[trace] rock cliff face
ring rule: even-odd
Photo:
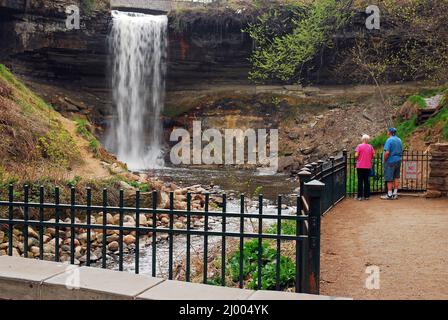
[[[110,10],[106,7],[100,10],[90,11],[83,7],[82,1],[70,0],[45,1],[39,0],[28,0],[26,9],[15,11],[0,9],[1,20],[0,25],[0,62],[5,64],[58,109],[64,113],[80,113],[88,116],[92,121],[101,126],[106,124],[111,114],[111,99],[108,74],[108,35],[111,24]],[[170,92],[204,86],[241,83],[247,83],[247,73],[250,67],[248,59],[253,42],[246,35],[242,35],[241,29],[249,17],[243,15],[235,16],[233,11],[221,15],[217,13],[210,15],[193,12],[180,16],[170,15],[169,40],[169,55],[167,79],[167,98],[170,99]],[[65,25],[66,17],[65,8],[72,3],[81,7],[80,23],[80,30],[68,30]]]
[[[7,65],[12,71],[20,76],[58,109],[65,111],[80,111],[76,105],[81,105],[81,101],[91,106],[90,111],[93,120],[99,121],[110,103],[106,98],[108,95],[105,91],[107,84],[105,73],[107,69],[107,55],[106,40],[111,16],[105,11],[89,11],[81,5],[80,1],[62,0],[53,1],[29,0],[24,10],[12,11],[0,10],[1,17],[0,28],[0,40],[2,44],[0,51],[1,62]],[[80,29],[68,30],[66,26],[66,7],[73,4],[77,5],[81,8],[80,17]],[[80,100],[74,104],[69,105],[58,101],[74,100]]]

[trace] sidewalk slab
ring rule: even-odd
[[[131,300],[141,293],[163,282],[164,279],[126,272],[84,266],[64,273],[46,280],[42,285],[41,294],[41,299],[46,300]]]
[[[258,290],[254,294],[250,296],[249,300],[353,300],[350,298],[334,297],[328,296],[316,295],[301,293],[284,292],[276,291]]]
[[[0,298],[5,299],[32,300],[40,299],[40,284],[47,279],[64,272],[68,270],[72,270],[78,268],[77,266],[61,263],[46,261],[41,261],[29,258],[4,256],[0,256]]]
[[[177,281],[167,280],[162,283],[144,292],[137,297],[137,299],[152,300],[246,300],[252,295],[254,291],[244,289],[232,288],[209,285]]]

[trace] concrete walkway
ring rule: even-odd
[[[408,196],[395,201],[385,201],[376,196],[370,200],[360,202],[347,198],[322,219],[321,294],[325,295],[348,296],[358,299],[448,299],[448,199],[430,199]],[[379,266],[379,289],[366,289],[366,279],[370,276],[366,272],[367,266]]]

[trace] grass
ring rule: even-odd
[[[93,153],[95,157],[99,158],[101,155],[101,146],[99,142],[92,133],[90,127],[91,129],[91,124],[86,120],[87,119],[77,118],[73,121],[75,122],[76,130],[77,134],[78,134],[89,142],[88,147],[89,150]]]
[[[290,220],[284,220],[286,221],[282,221],[281,228],[281,234],[286,235],[296,235],[296,221]],[[277,230],[278,226],[277,223],[274,223],[273,225],[268,228],[266,232],[269,234],[277,234]]]
[[[46,103],[39,97],[30,90],[19,80],[2,64],[0,64],[0,78],[11,86],[16,90],[13,90],[14,101],[22,107],[25,112],[31,113],[37,109],[43,111],[50,110],[54,110],[51,106]],[[48,114],[52,116],[52,113]]]
[[[442,127],[442,137],[446,140],[448,140],[448,107],[446,104],[444,107],[438,114],[431,118],[426,121],[424,125],[425,126],[429,128],[433,128],[439,125]]]
[[[427,106],[427,104],[425,100],[422,96],[418,95],[412,95],[414,96],[410,96],[407,100],[416,105],[421,109],[425,109]]]
[[[435,88],[431,88],[425,89],[420,90],[419,95],[423,97],[424,98],[429,98],[442,93],[446,92],[446,91],[448,87],[447,85],[443,85],[445,86],[440,86]]]
[[[403,148],[406,148],[406,141],[411,135],[418,127],[416,124],[416,120],[417,116],[415,114],[411,119],[404,121],[400,121],[395,124],[395,127],[397,131],[397,136],[402,139],[403,143]],[[376,136],[370,140],[370,144],[375,148],[376,152],[381,152],[386,141],[388,137],[386,133],[383,133]]]
[[[89,139],[92,135],[88,127],[89,124],[87,120],[85,119],[77,118],[74,120],[76,128],[76,132],[83,137],[87,139]]]
[[[16,172],[23,176],[34,174],[42,173],[51,167],[65,169],[69,168],[74,164],[82,161],[77,146],[69,132],[65,129],[55,111],[39,97],[30,90],[4,66],[0,64],[0,87],[6,89],[7,94],[2,96],[2,108],[0,108],[0,130],[2,134],[0,142],[0,158],[8,171]]]

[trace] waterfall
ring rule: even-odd
[[[143,169],[163,167],[162,136],[163,132],[160,117],[164,102],[166,63],[167,31],[168,20],[166,16],[156,16],[136,13],[112,11],[113,24],[109,39],[109,46],[112,59],[111,73],[113,96],[113,102],[116,109],[116,117],[109,129],[106,140],[106,147],[117,155],[118,159],[126,163],[130,169]]]

